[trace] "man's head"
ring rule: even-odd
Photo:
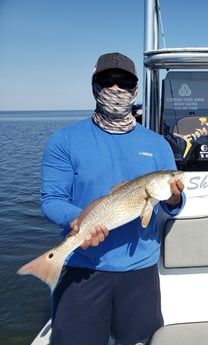
[[[96,108],[93,117],[94,122],[101,128],[110,133],[121,133],[128,132],[134,128],[136,124],[135,118],[132,114],[132,106],[136,99],[138,88],[138,78],[137,78],[135,66],[132,60],[125,56],[119,53],[109,53],[100,56],[93,72],[92,83],[93,94],[96,101]]]
[[[121,88],[126,89],[132,89],[136,87],[138,80],[135,67],[134,62],[126,56],[119,53],[108,53],[100,56],[96,64],[95,68],[93,72],[92,81],[98,83],[102,87],[110,87],[116,84]]]

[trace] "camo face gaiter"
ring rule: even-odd
[[[132,106],[135,101],[137,94],[138,87],[137,86],[133,89],[129,90],[123,89],[116,87],[111,87],[101,88],[95,81],[93,84],[93,92],[96,102],[96,108],[95,112],[92,116],[93,121],[100,127],[104,130],[110,133],[123,133],[131,131],[136,125],[136,120],[132,113]]]

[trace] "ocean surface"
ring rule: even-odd
[[[57,129],[91,116],[92,111],[50,111],[0,112],[0,230],[0,345],[29,345],[49,318],[50,314],[50,292],[48,287],[35,277],[31,276],[20,276],[16,274],[18,268],[58,243],[60,239],[60,229],[54,225],[48,223],[41,214],[40,207],[40,170],[42,154],[46,143],[50,135]]]

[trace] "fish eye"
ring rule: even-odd
[[[51,253],[49,253],[48,258],[51,259],[52,259],[54,255],[51,251]]]

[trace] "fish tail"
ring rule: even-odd
[[[28,275],[30,274],[40,279],[47,284],[50,288],[52,290],[54,289],[57,283],[62,269],[63,263],[64,260],[55,260],[55,254],[52,250],[47,252],[35,259],[26,264],[20,268],[17,272],[17,274],[22,275]]]
[[[40,256],[21,267],[17,272],[17,274],[22,275],[28,275],[30,274],[40,279],[44,282],[49,286],[51,290],[54,290],[59,278],[65,260],[67,256],[83,242],[83,238],[80,232],[76,232],[70,234],[60,245],[51,249]]]

